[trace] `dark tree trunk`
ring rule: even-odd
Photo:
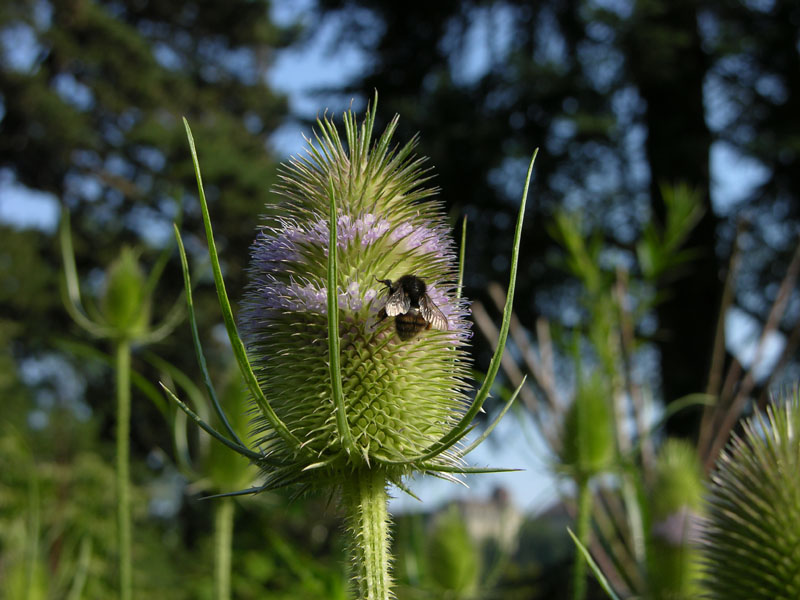
[[[683,182],[699,191],[705,207],[705,214],[688,241],[687,246],[698,250],[698,256],[679,277],[664,282],[666,299],[658,308],[660,339],[662,392],[665,402],[669,403],[687,394],[703,391],[706,385],[721,291],[718,261],[715,254],[716,220],[711,209],[709,190],[709,153],[712,137],[704,119],[703,84],[707,69],[707,57],[702,49],[697,28],[696,4],[690,0],[664,0],[660,2],[640,2],[629,34],[631,71],[646,105],[645,122],[648,132],[646,151],[651,173],[650,193],[654,216],[663,223],[664,203],[660,186]],[[686,413],[674,416],[667,424],[667,434],[689,436],[695,433],[698,414]]]

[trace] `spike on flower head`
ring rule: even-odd
[[[414,140],[400,148],[389,145],[397,123],[396,117],[376,142],[372,141],[374,113],[368,112],[360,128],[351,112],[344,114],[345,145],[331,119],[318,120],[319,131],[303,157],[293,159],[282,168],[277,215],[266,217],[252,247],[248,286],[240,323],[256,376],[278,418],[301,443],[303,452],[315,458],[300,459],[298,448],[287,447],[256,408],[256,424],[266,453],[284,463],[300,460],[322,462],[331,476],[354,460],[368,463],[405,461],[420,454],[448,432],[464,413],[468,359],[465,348],[470,336],[466,303],[456,297],[456,250],[439,201],[433,199],[435,190],[424,185],[429,176],[422,159],[413,156]],[[384,280],[396,281],[409,273],[424,281],[430,302],[443,313],[447,326],[424,328],[409,339],[401,339],[395,329],[395,317],[381,318],[390,292]],[[340,437],[329,369],[327,290],[330,194],[336,199],[337,288],[343,404],[356,455],[348,455]],[[452,466],[456,459],[448,451],[433,459],[436,464]],[[419,319],[421,298],[411,298],[408,312]],[[395,480],[413,467],[406,464],[388,478]]]

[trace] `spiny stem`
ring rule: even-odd
[[[116,447],[117,528],[118,534],[119,578],[120,600],[130,600],[132,592],[131,543],[131,527],[129,485],[129,443],[130,421],[130,343],[126,340],[119,340],[116,344],[116,385],[117,407]]]
[[[219,600],[230,600],[230,585],[233,529],[234,503],[232,498],[226,497],[216,501],[214,512],[214,580],[215,592],[214,599]]]
[[[590,540],[589,541],[591,506],[592,497],[587,477],[581,477],[577,479],[578,491],[578,509],[576,527],[576,534],[578,539],[584,546],[588,548]],[[580,551],[576,548],[573,572],[573,583],[572,596],[573,600],[584,600],[586,593],[586,562]]]
[[[354,561],[353,576],[356,586],[357,600],[388,600],[392,597],[390,591],[392,582],[389,570],[390,555],[389,550],[389,519],[387,506],[386,477],[382,469],[372,469],[365,467],[355,471],[343,485],[343,501],[347,514],[347,524],[351,538],[351,555]]]

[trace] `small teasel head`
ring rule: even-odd
[[[561,432],[561,446],[558,452],[559,470],[578,481],[586,481],[610,468],[615,458],[615,446],[613,417],[607,383],[600,374],[595,373],[579,381],[573,401],[565,414]]]
[[[282,464],[320,465],[306,483],[335,478],[339,472],[359,464],[384,464],[389,479],[395,481],[416,467],[407,461],[432,446],[464,415],[469,364],[466,346],[470,336],[466,302],[456,296],[457,258],[449,227],[434,189],[425,186],[430,174],[413,154],[415,140],[401,147],[389,145],[397,123],[397,116],[376,141],[372,140],[374,113],[369,111],[360,127],[351,111],[344,115],[345,145],[331,119],[319,119],[315,140],[309,140],[306,152],[283,166],[280,185],[275,189],[276,206],[271,206],[252,247],[248,286],[241,313],[240,326],[255,375],[273,410],[302,446],[294,449],[278,436],[258,407],[254,408],[255,425],[260,436],[260,448]],[[329,365],[327,289],[331,195],[336,204],[336,285],[343,406],[352,441],[348,449],[341,439]],[[386,282],[409,281],[409,275],[425,283],[420,295],[390,300],[392,290]],[[448,450],[427,461],[454,467],[455,455]],[[267,477],[276,477],[274,470],[266,469]]]
[[[155,288],[172,251],[171,247],[165,248],[148,273],[143,270],[140,261],[140,250],[124,246],[117,257],[106,269],[98,304],[84,305],[74,254],[69,212],[64,208],[59,229],[59,238],[64,264],[62,294],[66,310],[76,323],[96,338],[103,338],[141,345],[159,341],[168,335],[184,316],[183,299],[179,297],[161,322],[154,324],[152,318]]]
[[[108,325],[118,331],[120,336],[131,338],[136,338],[143,334],[149,326],[150,309],[151,299],[146,289],[146,277],[139,263],[137,252],[129,247],[123,247],[118,257],[108,268],[101,301],[101,314]]]
[[[702,518],[704,483],[701,464],[693,446],[686,440],[672,438],[665,441],[659,452],[654,471],[654,476],[648,491],[650,525],[649,530],[648,574],[649,594],[655,600],[691,599],[699,597],[699,550],[697,546],[698,532]]]

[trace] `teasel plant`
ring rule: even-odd
[[[292,487],[295,493],[320,492],[338,500],[345,512],[354,591],[360,600],[385,600],[392,597],[388,485],[413,495],[404,482],[413,473],[429,474],[458,483],[461,475],[505,470],[467,466],[464,458],[485,439],[519,393],[517,388],[496,420],[468,446],[465,440],[491,389],[501,361],[511,313],[526,199],[536,152],[528,170],[513,239],[508,298],[498,344],[483,382],[469,403],[469,307],[460,294],[463,271],[463,231],[460,257],[433,188],[424,187],[431,174],[413,153],[417,138],[402,146],[391,144],[398,120],[397,115],[374,142],[375,103],[359,125],[352,110],[343,115],[346,146],[331,118],[318,119],[314,141],[308,140],[307,153],[283,166],[277,193],[282,203],[265,219],[252,247],[248,286],[237,324],[223,282],[193,137],[186,123],[214,278],[223,317],[233,351],[252,398],[252,419],[257,441],[251,448],[236,434],[218,403],[213,403],[224,431],[213,429],[165,386],[165,391],[203,430],[261,467],[262,484],[226,496]],[[407,274],[425,281],[428,299],[441,311],[446,323],[400,339],[392,316],[382,318],[389,286],[379,280],[395,282]],[[195,348],[207,387],[211,387],[191,303],[191,281],[180,234],[176,226]]]
[[[64,268],[62,299],[68,313],[77,324],[95,339],[109,340],[113,349],[113,358],[107,360],[103,352],[94,352],[76,343],[63,344],[69,350],[99,358],[113,365],[115,374],[116,419],[115,436],[115,480],[117,511],[117,533],[119,596],[121,600],[131,600],[133,587],[131,515],[129,471],[130,455],[131,381],[138,375],[131,370],[132,349],[144,347],[162,340],[167,337],[184,317],[183,300],[180,296],[159,323],[152,323],[153,295],[172,248],[163,251],[148,274],[141,268],[138,250],[124,246],[118,256],[106,270],[99,305],[82,295],[75,258],[68,209],[62,212],[59,236]]]

